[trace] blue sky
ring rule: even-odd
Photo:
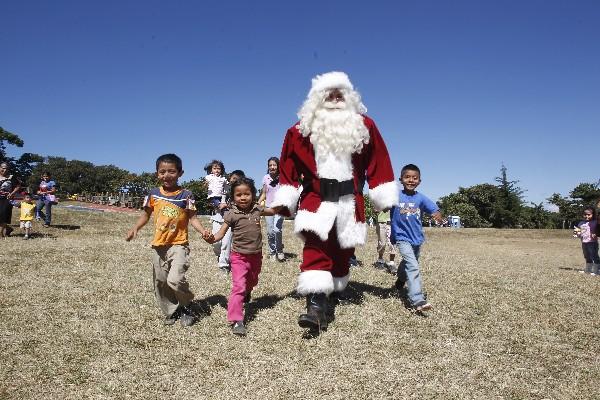
[[[267,158],[280,153],[284,133],[296,120],[296,113],[308,91],[312,76],[335,69],[347,72],[386,140],[396,172],[408,162],[421,166],[423,179],[420,190],[435,199],[464,187],[495,180],[503,162],[511,179],[519,180],[527,201],[540,202],[555,192],[566,194],[579,183],[600,180],[598,149],[600,115],[600,2],[594,1],[302,1],[176,1],[25,1],[1,3],[0,125],[25,140],[24,149],[9,148],[9,155],[18,156],[22,151],[89,161],[98,165],[113,164],[133,172],[152,171],[156,156],[172,151],[184,158],[185,180],[201,178],[204,164],[215,157],[224,161],[227,170],[242,169],[259,181],[265,172]]]

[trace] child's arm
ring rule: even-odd
[[[431,216],[435,221],[438,225],[440,225],[444,224],[444,220],[442,214],[441,215],[440,211],[437,211],[433,213],[432,212]]]
[[[188,210],[188,212],[192,214],[190,217],[189,222],[196,231],[201,234],[202,238],[206,240],[210,235],[212,233],[205,228],[204,227],[199,218],[197,218],[195,214],[195,210]]]
[[[133,228],[128,232],[126,238],[124,240],[129,241],[133,239],[137,236],[138,231],[145,226],[145,225],[149,220],[152,213],[152,209],[146,207],[145,209],[144,207],[144,212],[139,218]]]
[[[219,241],[223,238],[226,233],[229,226],[226,222],[223,222],[219,231],[213,235],[214,234],[209,234],[209,238],[203,238],[209,243],[214,243]]]
[[[260,195],[257,201],[258,205],[263,204],[263,203],[266,199],[266,185],[263,185],[263,187]]]
[[[261,211],[261,216],[272,216],[278,214],[282,207],[280,206],[277,207],[269,208],[264,208],[262,212]]]

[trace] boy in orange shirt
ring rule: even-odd
[[[155,226],[153,240],[151,244],[155,252],[152,259],[154,278],[154,292],[159,307],[165,316],[164,325],[173,325],[178,318],[183,326],[192,326],[196,321],[196,317],[187,305],[193,300],[194,296],[190,289],[185,274],[189,267],[188,223],[205,238],[210,237],[210,232],[204,228],[197,216],[192,192],[178,186],[178,179],[183,175],[182,162],[176,154],[163,154],[156,161],[157,177],[162,186],[151,189],[144,202],[144,212],[126,236],[127,242],[136,237],[139,230],[149,221],[153,213]]]

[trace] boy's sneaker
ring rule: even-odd
[[[428,311],[432,309],[433,307],[431,304],[426,301],[422,301],[415,305],[414,307],[415,311],[419,312]]]
[[[391,262],[386,263],[386,267],[390,274],[396,275],[398,271],[398,268],[393,261],[389,261]]]
[[[279,262],[283,262],[285,261],[285,257],[284,253],[277,253],[276,257]]]
[[[28,240],[30,237],[27,235],[26,234],[23,238],[23,240]]]
[[[243,323],[243,321],[235,321],[232,326],[232,332],[234,335],[241,336],[245,336],[247,332],[247,331]]]
[[[175,324],[175,323],[180,317],[180,310],[179,308],[170,316],[165,317],[163,323],[165,326],[169,326]]]
[[[386,270],[387,268],[386,264],[385,263],[382,259],[379,259],[373,264],[376,269]]]
[[[186,307],[182,307],[181,311],[180,322],[182,326],[187,327],[192,326],[197,320],[197,319],[192,310],[185,306]]]

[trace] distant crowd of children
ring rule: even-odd
[[[51,213],[52,207],[56,202],[56,183],[51,178],[49,173],[44,172],[37,191],[37,202],[34,204],[33,196],[29,193],[21,193],[22,197],[21,201],[15,201],[16,194],[21,192],[22,184],[18,178],[10,172],[8,163],[2,162],[0,165],[0,238],[9,236],[13,230],[10,226],[13,207],[20,207],[20,228],[24,231],[23,239],[27,239],[31,238],[33,226],[31,221],[43,221],[43,227],[49,227],[51,223]]]

